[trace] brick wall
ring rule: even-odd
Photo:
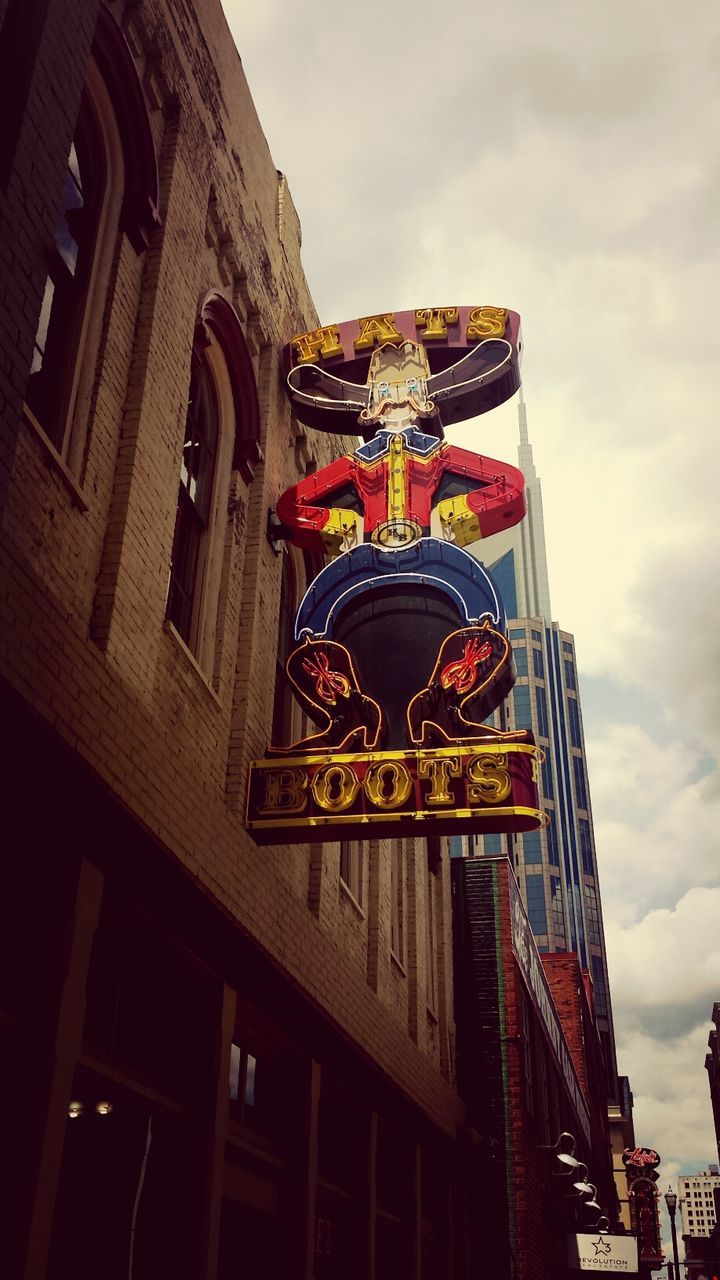
[[[589,1109],[591,1129],[590,1178],[598,1186],[598,1198],[612,1221],[617,1211],[615,1186],[612,1171],[612,1155],[608,1117],[608,1104],[602,1050],[592,1003],[592,986],[588,971],[582,969],[575,953],[554,953],[540,956],[578,1079]]]
[[[575,1061],[591,1040],[591,1016],[576,956],[563,956],[549,966],[566,1055],[575,1067],[575,1096],[586,1086],[590,1102],[590,1137],[585,1137],[585,1121],[578,1114],[559,1057],[515,954],[513,903],[519,901],[507,859],[453,859],[455,1009],[458,1041],[457,1056],[458,1085],[468,1107],[468,1123],[474,1131],[479,1177],[491,1209],[479,1228],[478,1261],[489,1251],[497,1274],[537,1280],[565,1275],[565,1236],[581,1224],[564,1180],[553,1176],[552,1147],[563,1130],[575,1135],[577,1157],[587,1163],[605,1206],[611,1210],[612,1174],[606,1119],[601,1123],[605,1101],[602,1081],[587,1059]],[[601,1060],[594,1028],[596,1066]],[[536,957],[541,976],[545,957]]]
[[[585,999],[582,974],[577,956],[573,953],[542,954],[541,961],[561,1023],[579,1082],[586,1097],[588,1092],[588,1075],[583,1020],[583,1006]]]
[[[270,156],[219,2],[111,4],[135,60],[158,158],[161,223],[140,253],[117,221],[93,303],[81,457],[70,467],[28,421],[22,406],[70,143],[88,68],[98,0],[49,0],[7,184],[0,197],[3,255],[2,413],[1,666],[3,680],[166,852],[308,998],[451,1134],[463,1110],[451,1083],[452,986],[448,862],[434,882],[438,924],[438,990],[434,1017],[426,1009],[425,852],[422,843],[408,842],[404,965],[390,960],[389,858],[380,851],[370,857],[368,909],[363,917],[349,909],[339,887],[337,846],[256,848],[241,825],[248,762],[264,752],[271,728],[282,560],[265,537],[266,516],[282,491],[313,465],[322,466],[351,442],[300,429],[292,420],[281,377],[280,348],[294,333],[312,326],[317,318],[300,265],[299,225],[285,181]],[[226,477],[229,510],[222,532],[222,598],[212,670],[203,669],[164,620],[194,331],[202,302],[210,290],[220,291],[240,318],[258,389],[262,459],[251,482],[238,472]]]

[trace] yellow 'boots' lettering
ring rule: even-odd
[[[352,806],[360,787],[360,782],[349,765],[342,763],[334,763],[324,766],[316,774],[311,785],[312,794],[319,807],[330,812],[341,812]]]
[[[305,809],[307,802],[306,790],[308,783],[307,771],[298,767],[268,771],[265,775],[265,794],[263,802],[259,806],[259,812],[265,815],[290,814],[300,813]]]
[[[418,765],[418,774],[423,779],[430,779],[432,786],[425,796],[425,801],[429,806],[449,805],[453,803],[454,797],[448,785],[450,779],[460,777],[462,773],[462,765],[460,760],[454,757],[440,757],[436,758],[420,758]]]
[[[481,306],[473,309],[470,313],[466,330],[467,339],[474,338],[504,337],[508,316],[508,309],[491,306]]]
[[[365,768],[346,759],[327,760],[317,765],[285,766],[263,770],[263,793],[258,802],[258,813],[266,818],[274,815],[279,818],[306,812],[310,796],[317,809],[329,814],[345,814],[354,809],[361,793],[375,810],[390,812],[413,806],[414,774],[427,785],[421,800],[421,807],[435,808],[456,806],[474,808],[500,805],[512,792],[507,753],[479,751],[463,758],[453,754],[420,755],[415,766],[402,759],[386,755],[380,758],[371,758]],[[461,779],[462,795],[450,783]]]
[[[470,806],[496,804],[507,798],[511,791],[511,782],[507,767],[507,759],[505,755],[480,754],[472,758],[468,765],[467,774],[468,778],[467,797]]]

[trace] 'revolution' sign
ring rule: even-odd
[[[571,1270],[581,1271],[600,1272],[610,1275],[636,1275],[638,1271],[638,1242],[633,1236],[608,1234],[596,1232],[568,1236],[568,1265]]]
[[[541,753],[528,730],[500,731],[485,722],[513,687],[515,676],[501,596],[489,573],[465,547],[520,521],[526,512],[523,475],[510,464],[447,443],[443,426],[487,411],[511,396],[519,386],[520,322],[518,314],[496,306],[448,306],[374,315],[296,335],[284,352],[289,394],[298,419],[315,428],[363,436],[364,444],[282,493],[276,505],[283,536],[300,548],[330,559],[312,581],[298,610],[286,674],[295,696],[316,729],[293,743],[274,742],[250,768],[246,822],[257,843],[535,829],[545,821],[536,794]]]

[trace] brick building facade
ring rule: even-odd
[[[300,265],[300,226],[284,179],[273,164],[218,0],[36,0],[7,0],[0,14],[0,67],[13,99],[0,146],[2,313],[0,503],[1,697],[8,763],[3,775],[6,838],[0,916],[0,1073],[9,1108],[2,1154],[11,1227],[0,1238],[0,1272],[11,1277],[233,1276],[241,1271],[308,1278],[462,1275],[464,1249],[462,1159],[455,1137],[465,1109],[453,1082],[452,958],[448,862],[418,841],[257,849],[242,825],[247,764],[296,718],[279,661],[295,606],[317,566],[267,536],[268,514],[285,488],[344,448],[344,442],[301,429],[291,416],[280,373],[281,345],[317,322]]]
[[[476,1135],[479,1158],[473,1170],[476,1201],[483,1208],[475,1217],[470,1247],[476,1272],[508,1280],[556,1280],[567,1275],[567,1236],[575,1231],[592,1230],[600,1211],[585,1207],[589,1198],[572,1187],[580,1176],[596,1187],[597,1201],[611,1222],[616,1224],[616,1206],[605,1105],[605,1083],[598,1030],[575,955],[540,957],[508,859],[485,857],[452,860],[458,1084],[467,1105],[467,1129]],[[557,1159],[559,1151],[574,1155],[583,1164],[571,1174]],[[570,1135],[574,1142],[557,1145],[561,1135]]]
[[[619,1219],[619,1206],[611,1165],[611,1130],[605,1098],[606,1082],[602,1038],[599,1034],[594,1002],[592,979],[588,970],[582,969],[575,953],[544,953],[540,958],[580,1087],[589,1110],[592,1152],[604,1154],[595,1164],[593,1181],[598,1183],[598,1195],[610,1218]]]

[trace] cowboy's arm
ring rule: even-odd
[[[352,487],[351,461],[350,457],[342,457],[321,470],[308,476],[282,494],[277,504],[277,516],[290,532],[290,539],[296,546],[333,555],[353,544],[362,537],[362,518],[354,510],[323,504],[326,497]]]
[[[525,486],[523,473],[512,465],[450,445],[444,453],[444,474],[468,483],[467,491],[441,500],[436,507],[444,534],[463,547],[519,522],[526,513]]]

